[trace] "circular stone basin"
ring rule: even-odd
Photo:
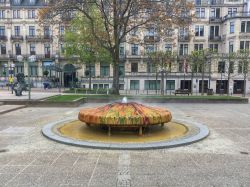
[[[104,129],[100,126],[88,126],[84,123],[74,119],[70,118],[50,123],[43,127],[42,131],[43,135],[55,141],[66,144],[84,147],[107,149],[120,149],[131,150],[146,149],[167,148],[190,144],[198,141],[203,139],[209,135],[209,130],[205,125],[191,121],[181,120],[175,120],[168,123],[163,126],[153,126],[144,128],[143,131],[144,131],[143,136],[138,136],[137,131],[129,129],[121,131],[114,129],[114,132],[112,136],[107,136],[106,129]]]
[[[87,124],[96,125],[107,126],[125,127],[139,127],[166,123],[171,121],[172,117],[171,113],[164,109],[151,107],[140,104],[133,102],[128,103],[114,103],[106,105],[101,107],[88,109],[83,109],[79,112],[78,119],[83,122]]]

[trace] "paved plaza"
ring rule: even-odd
[[[80,108],[99,106],[104,104],[85,104],[78,108],[33,108],[29,107],[6,113],[0,115],[0,186],[21,186],[25,187],[34,186],[46,186],[50,187],[65,186],[98,186],[102,187],[107,186],[119,186],[123,187],[128,186],[146,186],[150,187],[157,186],[231,186],[235,187],[240,186],[250,186],[250,104],[157,104],[151,103],[148,105],[166,108],[172,111],[174,119],[179,119],[190,120],[206,124],[210,128],[210,133],[209,137],[202,141],[186,146],[176,148],[141,151],[134,151],[102,150],[69,146],[52,141],[42,136],[41,131],[42,127],[51,122],[64,119],[71,116],[77,117],[78,112]]]

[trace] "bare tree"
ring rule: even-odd
[[[88,20],[85,24],[87,24],[91,31],[91,33],[100,46],[107,50],[110,54],[112,58],[113,68],[113,94],[119,94],[119,47],[126,37],[129,32],[136,28],[141,28],[146,27],[150,24],[157,23],[158,33],[165,33],[165,29],[171,28],[175,25],[180,26],[185,25],[191,21],[190,11],[193,7],[193,3],[187,2],[187,0],[172,0],[164,1],[158,0],[154,1],[142,0],[72,0],[68,1],[62,0],[51,0],[48,6],[40,11],[39,17],[42,23],[48,21],[52,22],[58,19],[58,15],[63,15],[72,11],[84,17]]]

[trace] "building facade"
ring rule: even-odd
[[[250,41],[250,0],[194,0],[195,7],[194,10],[195,18],[193,23],[187,28],[172,28],[167,35],[167,40],[158,36],[154,28],[140,29],[132,31],[126,37],[126,41],[134,37],[138,37],[145,42],[141,45],[136,43],[124,42],[120,47],[120,87],[121,93],[134,94],[152,94],[159,93],[160,85],[163,79],[164,93],[171,94],[177,89],[187,89],[192,90],[195,94],[201,92],[202,76],[201,71],[198,67],[196,72],[192,74],[190,68],[186,63],[185,57],[194,50],[211,49],[225,55],[243,49],[249,49]],[[47,26],[38,24],[38,10],[46,5],[46,0],[0,0],[0,40],[1,44],[0,55],[0,81],[4,82],[12,75],[22,72],[28,76],[28,62],[17,62],[17,55],[23,55],[27,61],[29,56],[36,55],[37,61],[33,63],[29,63],[30,73],[34,87],[41,87],[45,79],[48,79],[56,85],[60,84],[68,88],[77,77],[80,87],[89,88],[89,78],[91,75],[91,88],[98,89],[107,89],[112,87],[112,76],[113,72],[112,65],[104,62],[100,62],[93,65],[84,64],[76,65],[77,63],[70,64],[63,56],[63,37],[65,30],[65,20],[70,19],[71,15],[64,15],[57,24]],[[237,60],[231,61],[223,57],[219,59],[208,59],[204,74],[205,86],[205,91],[209,88],[213,89],[215,93],[227,93],[227,83],[229,80],[230,92],[240,95],[244,90],[244,77],[242,63]],[[154,50],[167,51],[176,51],[180,57],[178,60],[174,60],[171,71],[164,71],[164,79],[159,78],[162,70],[156,68],[153,62],[148,57],[146,53]],[[246,83],[246,93],[250,93],[250,80],[247,76]],[[230,71],[230,80],[228,78]],[[48,75],[44,72],[47,71]]]

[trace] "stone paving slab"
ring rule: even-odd
[[[186,146],[168,149],[139,151],[102,150],[76,147],[61,144],[48,140],[41,135],[41,130],[43,126],[56,120],[62,120],[73,116],[77,117],[78,112],[81,107],[71,108],[25,108],[0,115],[0,131],[5,132],[0,135],[0,149],[7,149],[7,152],[0,152],[0,186],[23,186],[27,187],[34,186],[46,187],[71,186],[98,186],[102,187],[111,186],[146,186],[151,187],[158,186],[162,187],[169,186],[213,186],[217,187],[226,186],[233,187],[237,186],[246,187],[250,186],[250,143],[249,138],[250,104],[238,105],[240,104],[210,104],[206,105],[198,104],[158,104],[152,103],[148,105],[166,108],[172,111],[174,119],[181,118],[207,124],[210,130],[210,136],[202,141]],[[23,135],[11,134],[11,127],[18,127],[22,129]],[[87,104],[82,107],[93,107],[103,105],[101,104]],[[23,130],[32,128],[29,132]]]
[[[0,114],[2,114],[16,110],[21,109],[27,107],[24,105],[0,105]]]

